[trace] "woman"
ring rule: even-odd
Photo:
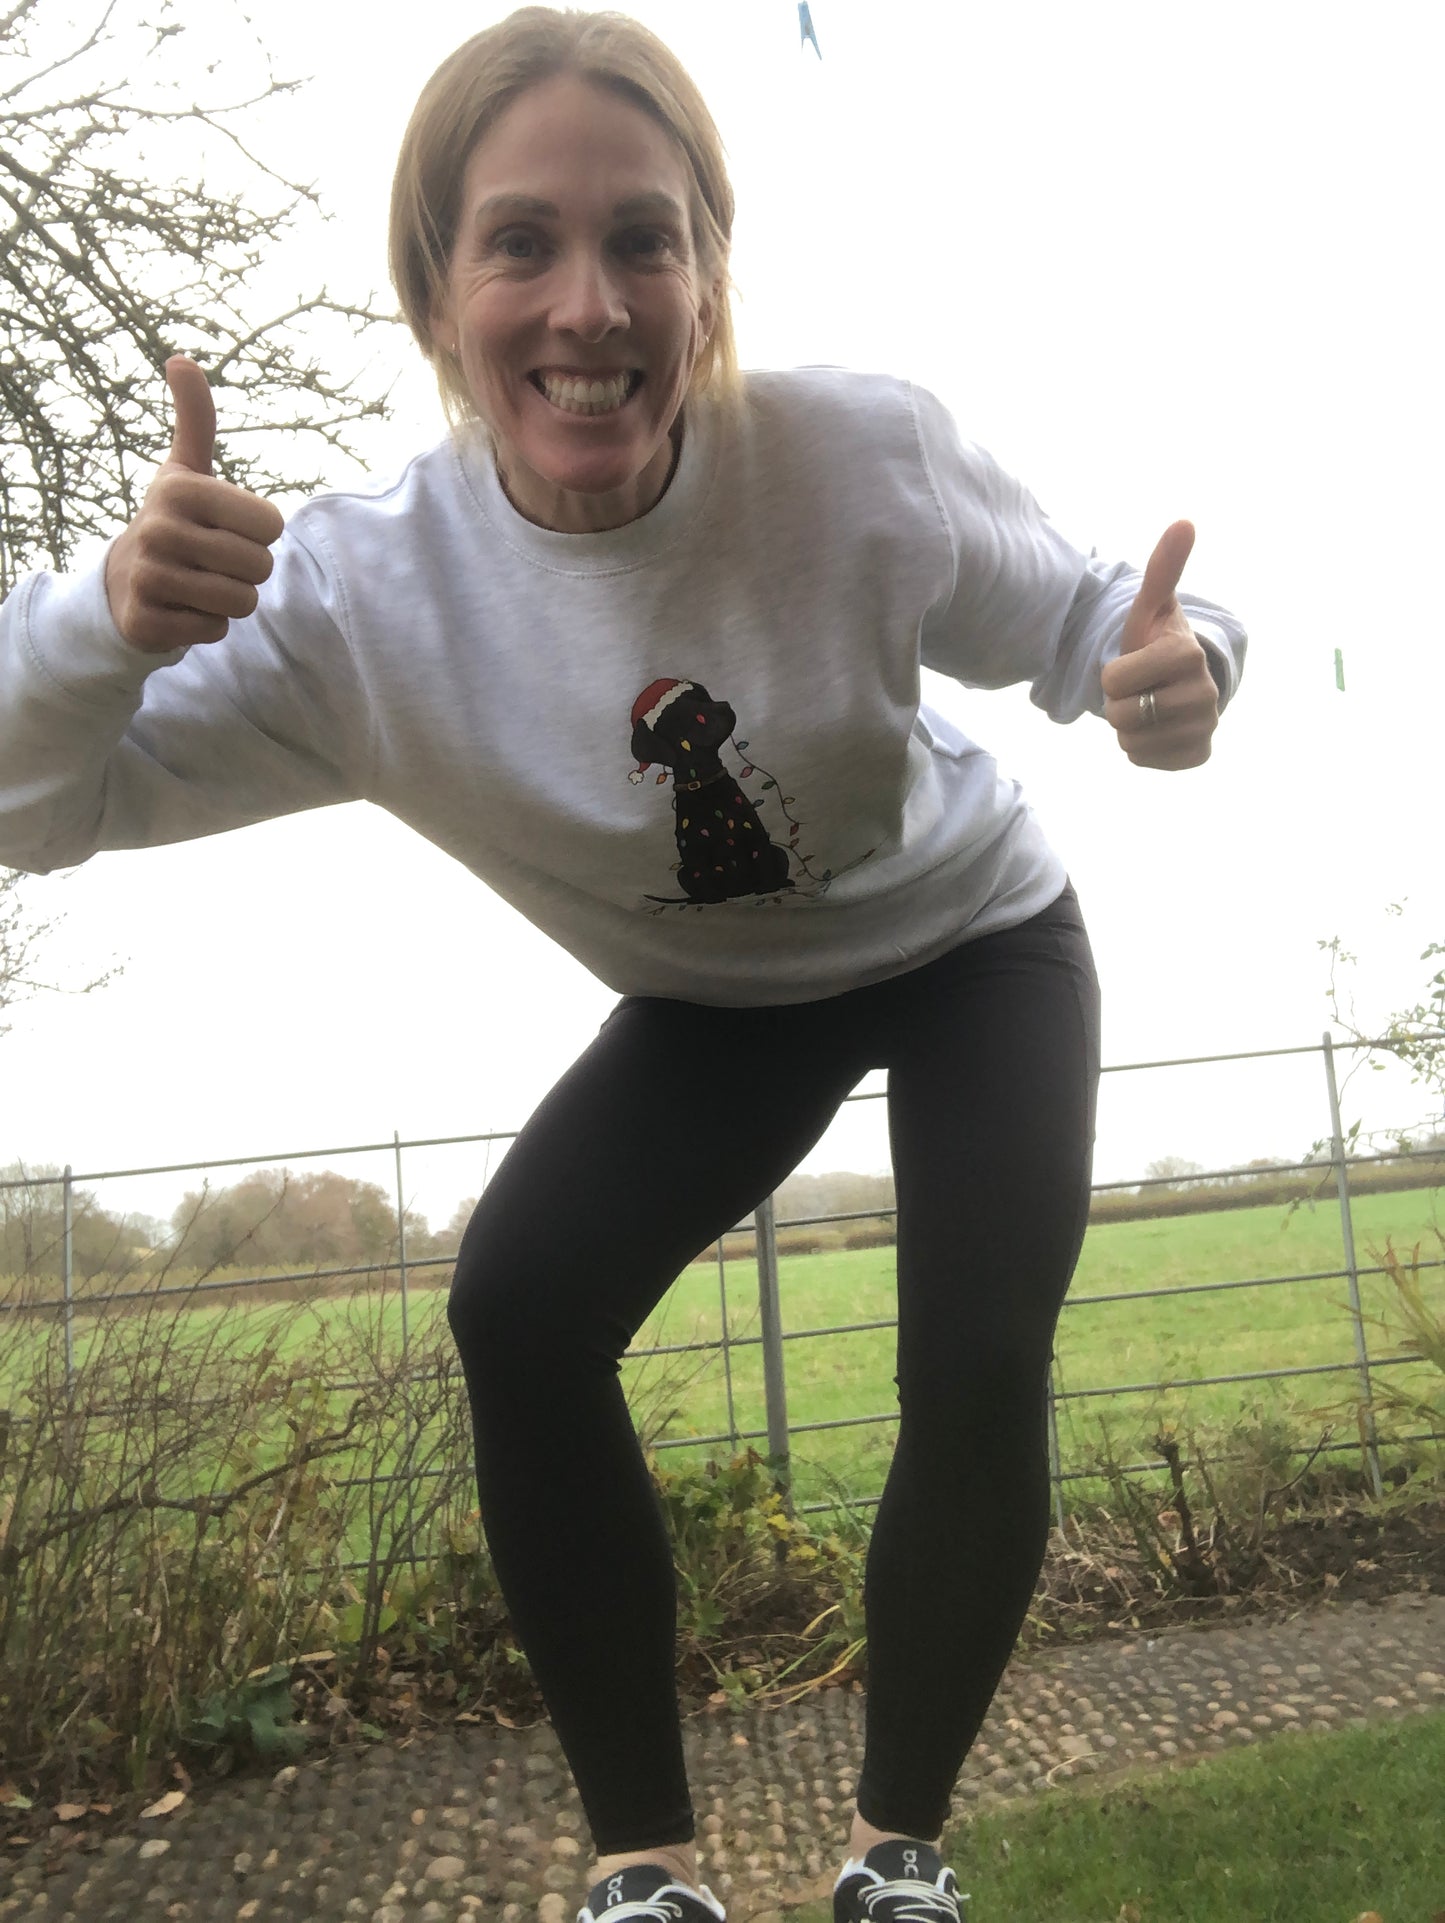
[[[1100,713],[1140,766],[1198,766],[1241,671],[1246,637],[1230,614],[1174,592],[1193,532],[1176,523],[1140,576],[1077,551],[927,394],[900,380],[820,369],[738,375],[727,298],[732,202],[715,125],[671,52],[627,18],[526,8],[462,46],[427,84],[405,138],[392,194],[392,268],[405,315],[435,371],[456,432],[388,486],[312,499],[291,520],[209,472],[216,417],[199,367],[170,361],[176,440],[139,513],[92,575],[25,581],[3,611],[3,860],[37,871],[359,796],[386,806],[473,869],[622,996],[592,1045],[538,1108],[490,1184],[463,1240],[449,1309],[474,1412],[483,1523],[499,1582],[578,1785],[599,1858],[580,1920],[723,1916],[698,1876],[674,1682],[675,1586],[669,1539],[617,1378],[627,1344],[684,1265],[790,1173],[866,1070],[886,1067],[898,1206],[900,1432],[867,1557],[868,1723],[849,1857],[837,1881],[838,1922],[957,1912],[956,1884],[937,1849],[954,1782],[1007,1664],[1047,1540],[1046,1387],[1053,1333],[1086,1226],[1098,1067],[1097,983],[1074,891],[1013,782],[919,697],[922,663],[976,687],[1023,681],[1056,721]]]

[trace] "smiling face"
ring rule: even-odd
[[[618,527],[648,512],[665,488],[673,457],[672,433],[711,320],[711,306],[698,281],[688,215],[690,176],[686,158],[663,126],[616,93],[573,75],[559,75],[524,92],[493,123],[469,154],[445,310],[433,316],[433,340],[458,359],[478,413],[493,431],[499,468],[510,499],[529,520],[565,533]]]

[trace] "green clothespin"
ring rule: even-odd
[[[1341,649],[1337,648],[1334,652],[1336,683],[1338,689],[1344,692],[1345,686]]]

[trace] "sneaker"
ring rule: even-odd
[[[594,1885],[577,1917],[577,1923],[727,1923],[724,1907],[705,1885],[699,1890],[675,1881],[662,1865],[643,1864],[629,1866]]]
[[[861,1861],[851,1858],[844,1864],[834,1888],[834,1923],[962,1923],[968,1893],[959,1893],[953,1870],[944,1864],[937,1849],[925,1842],[889,1840],[872,1847]]]

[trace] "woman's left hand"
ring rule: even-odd
[[[1118,657],[1104,665],[1100,678],[1105,696],[1104,718],[1116,730],[1120,746],[1135,765],[1172,770],[1201,766],[1211,755],[1211,738],[1219,720],[1218,689],[1209,668],[1205,649],[1191,628],[1175,592],[1196,536],[1191,523],[1179,520],[1164,532],[1150,559],[1138,594],[1126,618]],[[1147,692],[1153,695],[1152,704],[1140,700]]]

